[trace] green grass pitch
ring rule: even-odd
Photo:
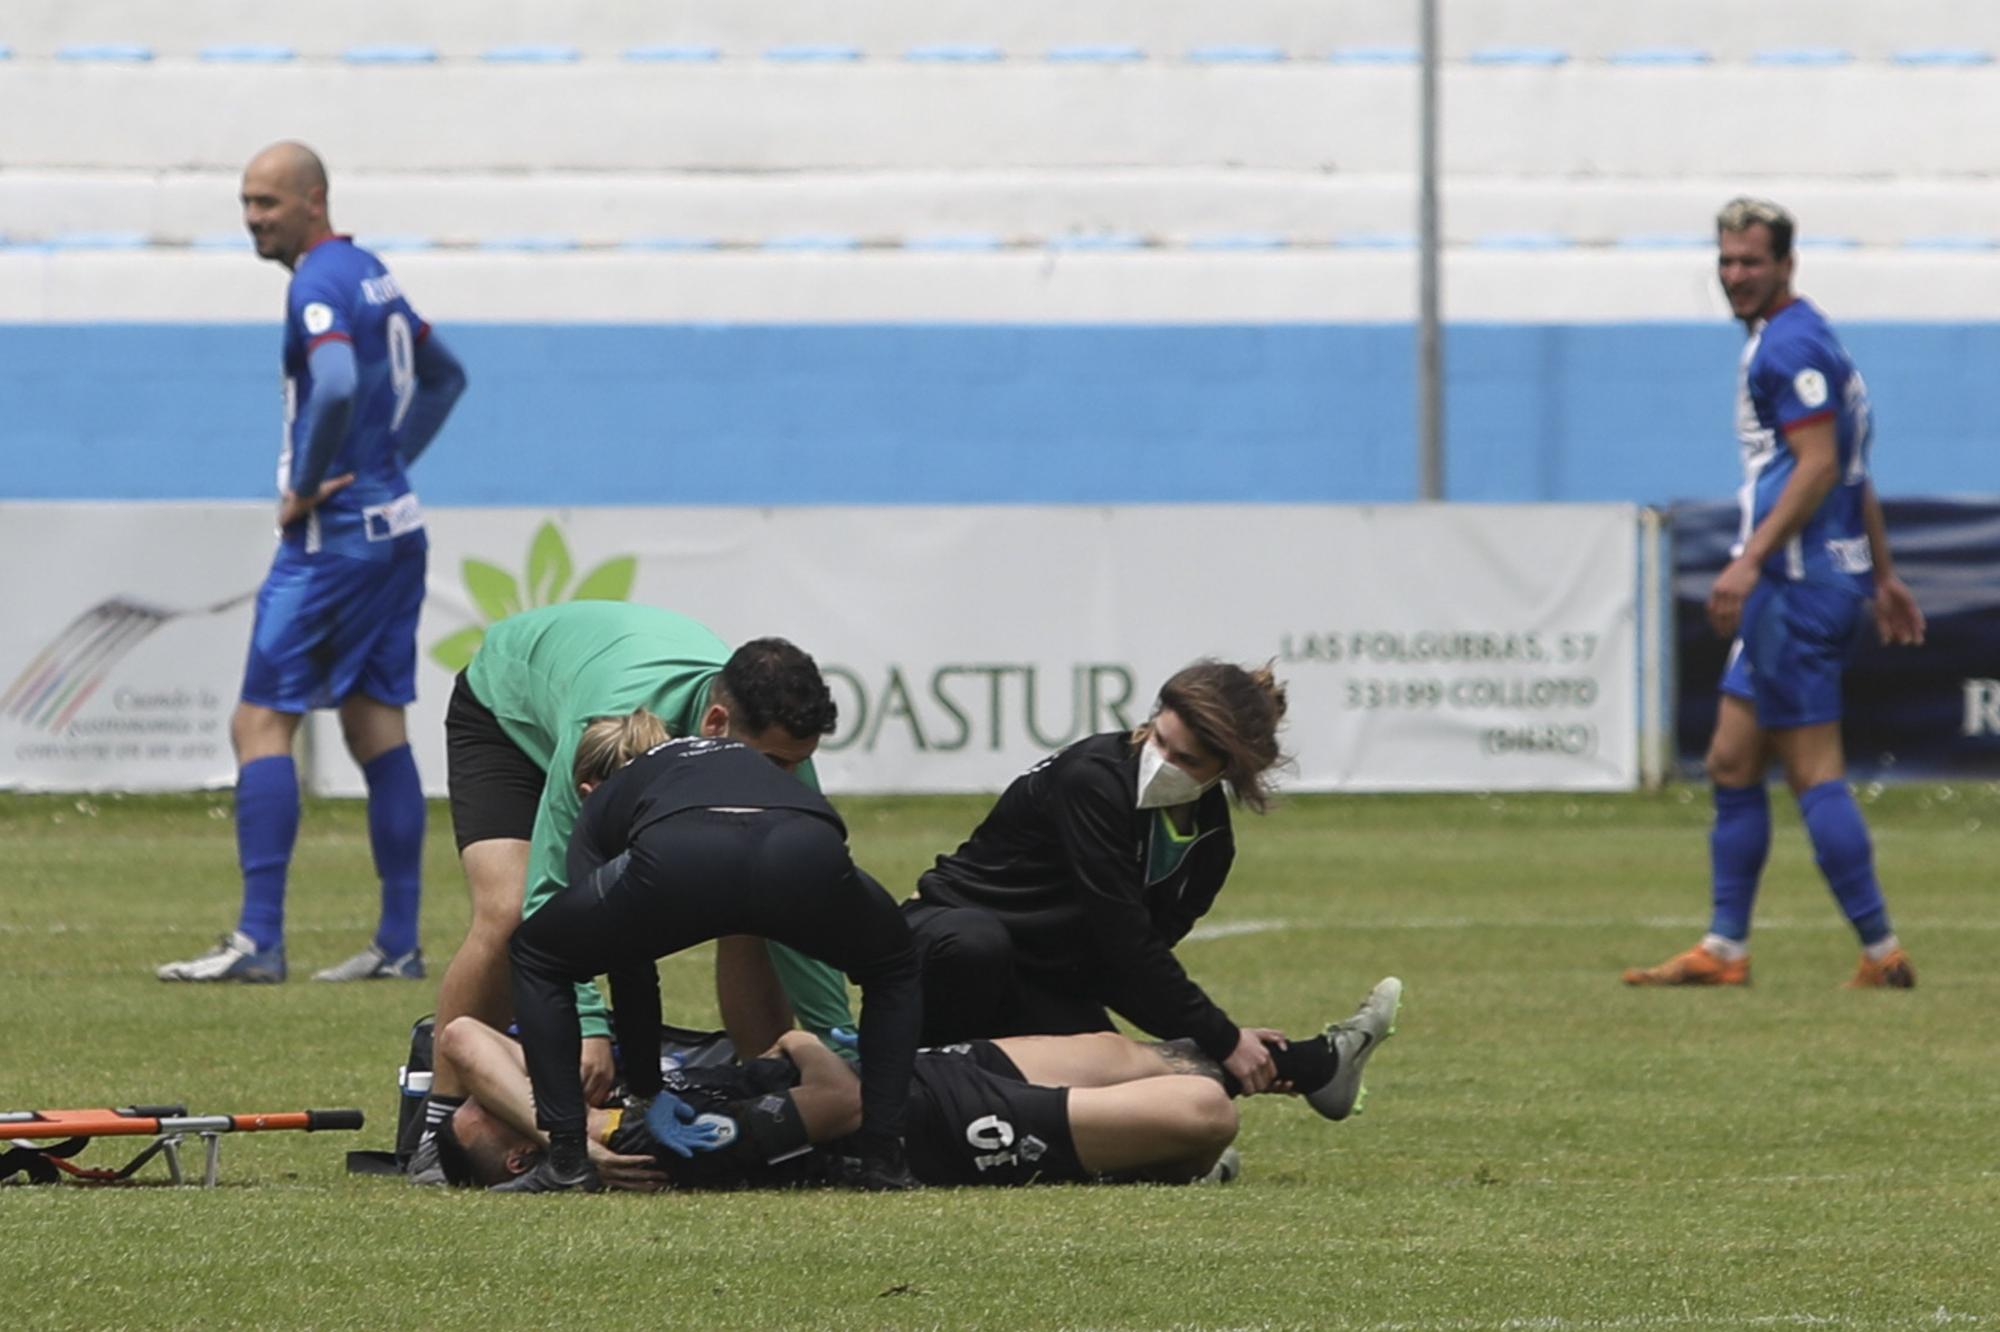
[[[1179,950],[1191,970],[1238,1019],[1304,1030],[1346,1013],[1380,974],[1400,973],[1409,987],[1399,1035],[1370,1067],[1368,1113],[1339,1126],[1274,1097],[1244,1105],[1244,1178],[1228,1188],[1069,1188],[850,1195],[495,1198],[343,1176],[344,1149],[387,1144],[406,1026],[432,1003],[434,984],[312,985],[304,977],[362,944],[374,915],[365,826],[357,805],[313,801],[302,826],[291,892],[289,985],[254,989],[160,985],[152,966],[199,952],[234,920],[234,845],[226,794],[163,798],[0,797],[0,1109],[179,1100],[208,1113],[359,1104],[373,1119],[366,1133],[226,1137],[221,1188],[0,1189],[0,1328],[966,1327],[1443,1329],[2000,1328],[2000,786],[1902,787],[1865,798],[1891,907],[1920,974],[1914,993],[1842,991],[1856,952],[1781,796],[1749,991],[1633,992],[1617,984],[1622,965],[1654,962],[1694,940],[1705,921],[1707,800],[1699,789],[1613,797],[1294,798],[1266,819],[1243,818],[1237,869],[1204,933]],[[980,800],[845,800],[858,857],[898,892],[977,819]],[[467,913],[443,808],[432,807],[424,930],[435,981]],[[714,1017],[705,953],[662,964],[671,1012],[694,1024]]]

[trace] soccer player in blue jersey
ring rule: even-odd
[[[1792,294],[1794,220],[1783,208],[1764,200],[1735,199],[1718,214],[1719,277],[1733,313],[1749,330],[1739,375],[1736,418],[1745,470],[1740,539],[1706,602],[1708,618],[1718,635],[1735,636],[1723,675],[1717,723],[1707,758],[1716,811],[1711,840],[1713,914],[1708,933],[1695,947],[1654,967],[1627,970],[1623,980],[1632,985],[1743,985],[1750,981],[1747,941],[1754,899],[1771,837],[1765,774],[1775,757],[1794,793],[1821,872],[1860,940],[1863,955],[1849,986],[1911,988],[1915,970],[1894,934],[1875,874],[1869,833],[1846,782],[1841,733],[1841,676],[1873,605],[1875,626],[1884,643],[1921,643],[1925,617],[1893,566],[1880,506],[1869,478],[1871,414],[1863,380],[1819,309]]]
[[[206,955],[158,968],[162,981],[278,982],[287,976],[282,930],[285,883],[299,822],[299,786],[291,748],[306,710],[338,707],[346,744],[367,779],[369,836],[381,884],[381,920],[369,947],[314,979],[422,978],[424,970],[417,932],[425,805],[405,729],[404,707],[414,699],[415,632],[424,589],[428,538],[405,471],[432,440],[466,384],[460,365],[413,310],[383,263],[331,229],[324,164],[304,145],[279,142],[249,163],[242,180],[244,219],[259,255],[291,270],[283,354],[287,420],[277,473],[279,545],[258,597],[241,698],[231,720],[237,758],[236,815],[243,898],[239,926]]]

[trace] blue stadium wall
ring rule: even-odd
[[[623,325],[467,323],[446,328],[474,389],[417,476],[432,505],[1282,501],[1395,502],[1415,497],[1413,335],[1407,325]],[[1730,494],[1737,480],[1730,395],[1741,333],[1724,323],[1463,324],[1448,331],[1448,493],[1459,501],[1661,500]],[[278,436],[277,331],[272,324],[0,324],[0,495],[20,499],[258,498],[267,493]],[[1877,403],[1877,483],[1886,494],[1992,492],[2000,400],[1985,387],[2000,359],[2000,324],[1845,323],[1842,329]]]

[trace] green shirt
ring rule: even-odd
[[[576,748],[586,727],[596,719],[647,709],[661,718],[671,736],[695,735],[714,679],[728,659],[729,649],[707,626],[675,612],[626,602],[583,601],[555,605],[509,617],[490,628],[467,670],[468,685],[513,742],[547,774],[534,826],[523,913],[530,915],[567,884],[565,855],[582,800],[572,775]]]
[[[661,718],[671,736],[696,735],[712,686],[731,651],[713,631],[689,617],[655,607],[626,602],[577,601],[524,612],[491,625],[465,674],[472,693],[496,718],[505,734],[547,774],[533,829],[522,915],[530,915],[567,885],[565,858],[582,800],[572,776],[576,746],[593,720],[645,708]],[[606,1034],[602,1006],[593,986],[578,990],[587,1034]],[[801,780],[819,789],[810,761],[796,770]],[[807,1016],[795,993],[794,1004]]]

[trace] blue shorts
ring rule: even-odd
[[[1758,584],[1745,603],[1739,635],[1732,647],[1720,686],[1722,692],[1752,702],[1761,728],[1789,729],[1839,720],[1842,715],[1842,676],[1867,621],[1865,600],[1849,590],[1817,584],[1766,579]]]
[[[334,707],[358,693],[390,706],[405,706],[415,699],[416,630],[425,588],[428,543],[422,531],[397,538],[388,560],[363,560],[325,551],[309,555],[282,543],[259,593],[241,696],[243,701],[287,713]]]

